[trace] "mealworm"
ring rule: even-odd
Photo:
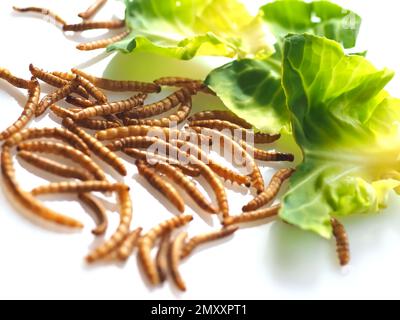
[[[207,111],[201,112],[194,114],[191,118],[190,116],[189,121],[193,121],[214,120],[218,120],[227,121],[237,125],[243,128],[244,129],[249,129],[247,130],[253,129],[253,126],[250,124],[245,120],[237,116],[237,115],[230,111],[223,111],[216,110],[212,111]]]
[[[350,251],[349,239],[346,231],[344,225],[334,218],[332,218],[331,221],[334,237],[336,238],[337,248],[337,252],[340,263],[341,266],[345,266],[349,264],[351,258]]]
[[[81,109],[74,111],[71,109],[66,109],[54,104],[54,105],[51,106],[50,109],[55,115],[61,118],[73,117],[74,113],[81,111]]]
[[[31,81],[26,80],[21,78],[15,77],[9,70],[0,67],[0,78],[8,82],[15,87],[23,89],[30,89],[31,85]]]
[[[88,80],[82,77],[77,75],[76,78],[78,83],[80,83],[85,90],[93,97],[96,99],[97,103],[102,104],[107,103],[108,100],[105,94],[98,88]]]
[[[36,155],[30,152],[22,151],[18,153],[18,156],[28,163],[38,168],[61,177],[70,178],[86,181],[93,179],[91,174],[84,170],[77,167],[73,167],[65,165],[59,164],[59,163]]]
[[[132,204],[129,193],[129,188],[127,187],[118,191],[118,201],[120,208],[120,222],[118,227],[116,231],[110,239],[93,251],[86,257],[86,261],[89,263],[95,262],[105,257],[117,248],[124,240],[128,236],[132,219]]]
[[[166,281],[169,267],[169,253],[170,245],[171,233],[166,233],[163,237],[160,242],[158,251],[156,257],[156,264],[159,275],[160,281],[162,283]]]
[[[186,286],[181,274],[179,271],[179,265],[181,261],[182,250],[185,244],[185,242],[188,236],[187,232],[182,232],[172,241],[170,249],[169,262],[169,266],[174,281],[178,288],[182,291],[186,291]]]
[[[107,0],[96,0],[88,9],[83,12],[79,13],[78,16],[83,19],[86,20],[91,18],[106,4]]]
[[[204,93],[209,94],[215,95],[215,94],[204,82],[200,80],[196,80],[188,78],[182,77],[165,77],[158,79],[153,82],[161,86],[182,87],[193,87]]]
[[[113,184],[105,181],[94,181],[72,182],[66,182],[52,183],[47,185],[41,186],[34,188],[31,192],[34,196],[52,194],[71,193],[75,193],[100,192],[114,192],[119,191],[126,188],[126,186],[122,184],[118,183]]]
[[[29,91],[28,99],[26,103],[23,111],[19,118],[9,127],[0,134],[0,141],[7,139],[11,136],[18,132],[25,127],[34,116],[40,97],[40,87],[38,81],[33,78],[32,81],[33,84]]]
[[[14,6],[13,9],[18,12],[24,13],[27,12],[31,12],[38,13],[42,15],[46,16],[50,19],[58,23],[63,26],[67,24],[65,20],[55,13],[49,10],[49,9],[37,7],[33,7],[19,8]]]
[[[193,220],[193,217],[190,215],[180,215],[182,216],[175,217],[169,220],[163,222],[151,230],[146,234],[139,239],[138,247],[139,249],[139,259],[143,266],[144,271],[149,280],[152,285],[157,285],[160,283],[160,279],[157,268],[151,256],[151,251],[157,239],[174,230],[184,226]]]
[[[271,162],[293,162],[295,159],[293,154],[283,153],[272,151],[265,151],[254,147],[244,141],[240,141],[241,146],[250,154],[252,154],[256,160]]]
[[[92,234],[96,235],[97,236],[103,235],[106,233],[108,226],[108,219],[106,214],[106,210],[103,205],[89,194],[85,193],[82,193],[78,195],[79,200],[85,205],[89,207],[95,215],[97,224],[96,228],[92,230]]]
[[[23,130],[17,133],[4,142],[7,146],[11,147],[15,146],[24,141],[32,139],[48,138],[60,140],[68,144],[86,154],[90,153],[88,146],[77,136],[73,133],[63,128],[32,128]]]
[[[125,176],[127,175],[127,170],[122,160],[113,152],[106,147],[101,142],[84,131],[83,129],[79,128],[71,118],[64,118],[62,122],[63,126],[64,126],[71,131],[81,138],[93,152],[95,154],[102,160],[111,166],[115,170],[122,175]]]
[[[76,47],[78,50],[85,51],[89,51],[106,48],[110,45],[120,41],[127,37],[131,32],[132,31],[127,30],[113,37],[111,37],[107,39],[100,40],[91,42],[78,44]]]
[[[243,211],[246,212],[257,210],[270,202],[276,197],[285,181],[290,178],[295,171],[294,169],[281,169],[273,176],[271,181],[269,185],[264,192],[259,195],[253,200],[245,206],[243,207]]]
[[[82,108],[87,108],[92,107],[96,105],[96,102],[90,100],[72,96],[69,96],[64,100],[68,103],[75,106]]]
[[[78,75],[85,78],[91,82],[96,86],[102,89],[115,92],[128,92],[133,91],[131,92],[153,93],[157,93],[161,92],[161,87],[153,83],[140,82],[136,81],[125,81],[113,80],[95,77],[89,74],[88,74],[81,70],[76,69],[72,69],[73,72]]]
[[[5,184],[16,201],[33,214],[45,220],[64,226],[75,228],[83,228],[83,226],[80,222],[76,220],[59,214],[52,210],[47,208],[40,202],[35,199],[30,193],[23,191],[20,187],[18,183],[15,175],[15,171],[9,146],[3,145],[2,149],[1,158],[1,167],[4,180]]]
[[[150,168],[146,165],[144,161],[139,160],[135,162],[139,172],[139,174],[142,176],[157,190],[162,194],[177,208],[179,212],[183,213],[185,210],[185,204],[182,198],[174,186],[173,186],[159,175],[156,171]]]
[[[80,120],[100,116],[115,114],[123,113],[143,104],[144,100],[143,94],[139,94],[134,96],[127,100],[114,102],[112,103],[108,103],[87,108],[78,113],[74,116],[74,120]]]
[[[125,21],[123,20],[113,20],[109,21],[87,21],[77,24],[65,24],[63,27],[63,31],[71,31],[78,32],[87,30],[100,29],[117,29],[125,27]]]
[[[236,226],[229,226],[227,227],[217,231],[196,236],[190,239],[185,245],[182,250],[181,260],[186,258],[199,246],[206,243],[222,239],[232,235],[233,234],[240,228]]]
[[[127,117],[137,119],[141,119],[148,118],[162,114],[176,107],[180,104],[184,104],[190,101],[191,97],[196,94],[198,90],[195,88],[183,88],[178,91],[172,94],[166,98],[158,102],[133,109],[129,113],[125,113]]]
[[[98,130],[104,130],[112,128],[117,128],[121,126],[117,123],[110,121],[104,120],[88,119],[84,119],[76,122],[77,125],[84,128],[97,131]]]
[[[258,210],[256,211],[247,212],[237,216],[231,216],[224,219],[223,224],[225,227],[232,225],[244,223],[252,222],[269,218],[272,218],[277,216],[281,207],[281,205],[277,205],[270,208]]]
[[[141,234],[143,230],[142,228],[138,228],[130,233],[126,238],[118,249],[116,255],[117,253],[117,258],[121,261],[125,261],[131,256],[139,241]]]
[[[27,142],[23,142],[18,145],[18,151],[27,151],[32,152],[47,153],[57,155],[71,160],[79,164],[84,168],[88,170],[97,180],[106,181],[105,175],[103,171],[90,157],[78,150],[72,147],[58,143],[49,142],[41,141],[31,141]]]

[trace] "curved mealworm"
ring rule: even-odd
[[[126,238],[118,249],[116,255],[117,253],[117,258],[121,261],[126,261],[132,254],[139,241],[141,234],[143,230],[142,228],[138,228],[130,233]]]
[[[139,94],[134,96],[127,100],[108,103],[87,108],[78,113],[74,116],[74,120],[80,120],[100,116],[115,114],[123,113],[143,104],[144,100],[143,94]]]
[[[78,75],[87,79],[91,82],[96,86],[102,89],[115,92],[128,92],[133,91],[131,92],[153,93],[157,93],[161,92],[161,87],[153,83],[140,82],[136,81],[125,81],[113,80],[95,77],[81,70],[76,69],[72,69],[73,72]]]
[[[243,149],[247,150],[249,154],[253,155],[256,160],[271,162],[293,162],[295,159],[293,154],[276,152],[274,151],[265,151],[254,147],[244,141],[239,142]]]
[[[14,6],[13,8],[15,11],[23,13],[28,12],[32,12],[36,13],[49,17],[49,18],[63,26],[67,24],[66,21],[57,14],[49,10],[49,9],[37,7],[33,7],[19,8]]]
[[[229,226],[220,230],[209,233],[196,236],[190,239],[185,245],[182,250],[181,260],[186,258],[199,246],[206,243],[222,239],[232,235],[233,234],[240,228],[236,226]]]
[[[103,171],[90,157],[78,150],[72,147],[58,143],[49,142],[41,141],[30,141],[28,142],[23,142],[18,145],[18,151],[27,151],[32,152],[47,153],[57,155],[71,160],[78,163],[88,170],[97,180],[106,181],[105,175]]]
[[[245,206],[243,207],[243,211],[246,212],[257,210],[270,202],[276,197],[285,181],[290,178],[295,171],[294,169],[281,169],[273,176],[271,181],[269,185],[264,192],[259,195],[253,200]]]
[[[71,109],[67,109],[54,104],[54,105],[51,106],[50,109],[55,115],[61,118],[73,117],[74,113],[82,111],[79,109],[75,111]]]
[[[105,94],[98,88],[88,80],[78,75],[76,77],[77,82],[81,84],[81,85],[90,95],[96,99],[99,104],[103,104],[107,103],[108,100]]]
[[[85,51],[89,51],[106,48],[110,45],[120,41],[127,37],[132,32],[128,30],[127,30],[113,37],[111,37],[107,39],[100,40],[91,42],[78,44],[76,47],[78,50]]]
[[[255,211],[247,212],[242,214],[238,216],[231,216],[224,219],[223,224],[225,227],[232,225],[244,223],[252,222],[269,218],[272,218],[277,216],[281,207],[281,205],[277,205],[272,207]]]
[[[253,126],[250,124],[245,120],[237,116],[237,115],[230,111],[223,111],[216,110],[212,111],[208,111],[200,112],[195,114],[189,118],[189,121],[193,121],[214,120],[218,120],[227,121],[231,123],[235,124],[243,128],[244,129],[249,129],[247,130],[253,129]]]
[[[85,205],[89,207],[93,212],[94,213],[96,218],[97,226],[96,228],[92,230],[92,233],[97,236],[103,235],[106,233],[108,226],[108,219],[106,214],[106,210],[103,205],[89,194],[85,193],[83,193],[78,195],[79,200]]]
[[[118,201],[120,208],[120,222],[118,227],[116,231],[110,239],[93,251],[86,257],[86,261],[89,263],[95,262],[105,257],[117,248],[124,240],[128,236],[131,222],[132,220],[132,204],[129,193],[129,189],[128,187],[121,189],[117,192],[118,197]]]
[[[2,148],[1,159],[1,168],[5,184],[10,191],[10,193],[15,199],[17,203],[21,204],[24,208],[28,210],[33,214],[45,220],[64,226],[75,228],[83,228],[83,226],[80,222],[76,220],[59,214],[52,210],[45,207],[42,203],[38,201],[29,193],[22,190],[19,185],[16,178],[11,154],[10,147],[4,144]]]
[[[64,100],[68,103],[75,106],[83,108],[87,108],[92,107],[96,105],[96,102],[90,100],[72,96],[69,96]]]
[[[83,12],[79,13],[78,16],[83,19],[86,20],[91,18],[106,4],[107,0],[96,0],[88,9]]]
[[[185,242],[188,236],[187,232],[182,232],[172,241],[170,249],[170,257],[169,255],[170,268],[173,279],[178,288],[182,291],[186,291],[186,286],[184,281],[179,270],[179,265],[181,261],[181,258],[182,250],[185,244]]]
[[[8,82],[15,87],[23,89],[30,89],[31,85],[31,81],[26,80],[21,78],[15,77],[9,70],[0,67],[0,78]]]
[[[95,154],[102,160],[111,166],[115,170],[122,175],[125,176],[127,175],[127,170],[123,162],[115,153],[110,150],[99,141],[84,131],[83,129],[79,128],[71,118],[64,118],[62,122],[63,126],[64,126],[71,131],[81,138],[88,146],[91,151]]]
[[[346,231],[345,228],[342,223],[340,223],[337,219],[333,218],[332,217],[331,222],[334,236],[336,239],[338,256],[340,263],[341,266],[345,266],[349,264],[351,256],[350,255],[350,250],[349,239]]]
[[[65,24],[63,27],[63,31],[71,31],[78,32],[87,30],[100,29],[117,29],[125,27],[125,21],[123,20],[113,20],[109,21],[87,21],[77,24]]]
[[[152,186],[162,194],[177,208],[179,212],[183,213],[185,210],[185,204],[182,198],[176,189],[168,182],[160,176],[159,176],[157,172],[146,165],[144,161],[139,160],[135,162],[138,169],[139,174],[145,178]]]
[[[84,128],[97,131],[98,130],[104,130],[112,128],[117,128],[121,126],[117,123],[110,121],[104,120],[88,119],[84,119],[76,122],[77,125]]]
[[[76,182],[72,182],[64,181],[66,182],[53,183],[35,188],[30,192],[35,196],[49,194],[72,193],[76,193],[101,192],[115,192],[120,191],[124,189],[129,189],[124,184],[118,183],[113,184],[105,181],[90,181]]]
[[[151,256],[151,251],[157,239],[172,231],[181,227],[187,224],[193,220],[193,216],[189,215],[180,215],[182,216],[175,217],[169,220],[163,222],[151,230],[146,234],[139,239],[138,247],[139,249],[139,259],[143,266],[145,273],[149,280],[152,285],[157,285],[161,282],[157,268]]]
[[[11,136],[18,132],[25,127],[34,116],[40,97],[40,87],[38,81],[33,78],[32,81],[32,86],[29,90],[29,95],[23,111],[19,118],[9,127],[0,134],[0,141],[7,139]]]
[[[160,242],[158,251],[156,257],[156,264],[159,275],[160,281],[162,284],[167,278],[167,277],[169,266],[169,255],[170,245],[171,233],[166,233],[162,238]]]

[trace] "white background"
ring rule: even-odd
[[[62,233],[36,224],[17,212],[1,191],[0,196],[0,298],[96,298],[119,299],[211,299],[346,298],[399,298],[400,268],[399,248],[400,242],[400,202],[395,196],[391,197],[390,208],[380,215],[350,218],[344,221],[350,235],[353,259],[350,267],[344,271],[338,268],[334,244],[277,222],[243,229],[231,239],[198,251],[181,266],[189,291],[181,295],[169,283],[158,289],[150,289],[143,280],[135,257],[126,264],[108,263],[89,267],[82,261],[89,249],[102,240],[94,241],[90,231],[95,224],[74,201],[57,201],[53,198],[45,199],[47,205],[84,222],[86,227],[81,233]],[[74,49],[76,42],[101,35],[101,32],[87,32],[81,37],[62,34],[60,30],[36,17],[15,15],[11,9],[12,5],[43,5],[55,10],[69,21],[79,21],[75,14],[86,8],[92,1],[2,0],[0,4],[0,32],[1,38],[0,65],[25,78],[29,77],[28,66],[30,62],[44,69],[66,71],[75,65],[100,75],[104,73],[110,77],[151,80],[159,76],[180,75],[203,78],[213,66],[224,63],[224,59],[212,59],[212,62],[196,59],[191,62],[182,62],[151,56],[105,56],[101,52],[83,53]],[[360,13],[364,19],[359,48],[369,49],[369,58],[380,67],[386,66],[400,72],[397,31],[399,27],[398,14],[400,6],[396,0],[355,0],[341,2]],[[131,187],[134,206],[134,226],[142,226],[147,229],[171,216],[170,208],[143,180],[137,177],[133,164],[130,164],[130,173],[125,180]],[[24,94],[1,81],[0,86],[1,128],[5,128],[18,116],[25,99]],[[252,197],[242,189],[232,188],[227,184],[232,212],[237,213]],[[42,178],[36,178],[27,171],[33,171],[32,167],[24,165],[25,169],[18,169],[18,178],[27,190],[51,177],[36,171]],[[195,214],[196,219],[189,228],[190,235],[218,227],[218,222]],[[105,19],[123,15],[121,4],[111,3],[97,17]],[[35,126],[55,126],[54,121],[47,117],[31,124]],[[196,100],[196,106],[206,107],[219,102],[207,100],[203,97]],[[395,96],[400,87],[399,76],[388,87]],[[110,212],[110,233],[115,228],[118,214]],[[264,167],[265,178],[267,181],[275,169]],[[110,197],[110,210],[115,210]],[[192,213],[192,204],[187,210]]]

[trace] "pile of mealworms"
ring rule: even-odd
[[[69,72],[48,72],[30,64],[31,79],[27,80],[16,77],[8,70],[0,67],[0,78],[21,89],[27,90],[28,97],[22,114],[14,123],[0,134],[0,140],[4,141],[1,154],[1,167],[4,184],[18,204],[33,215],[52,223],[71,228],[83,228],[82,223],[47,208],[38,198],[43,195],[54,194],[76,194],[81,202],[94,212],[97,224],[92,233],[97,236],[105,234],[108,228],[108,220],[104,204],[91,193],[116,193],[120,214],[119,226],[111,237],[87,255],[86,261],[91,264],[104,259],[126,261],[137,250],[139,260],[150,283],[155,286],[164,282],[169,274],[179,290],[186,290],[186,286],[179,269],[180,262],[189,257],[198,246],[233,235],[242,224],[258,221],[267,223],[278,216],[281,205],[272,205],[284,184],[296,170],[291,168],[279,170],[266,187],[258,162],[294,162],[294,155],[272,151],[266,151],[248,143],[245,138],[251,133],[255,144],[269,144],[278,140],[281,136],[253,132],[250,124],[228,111],[209,111],[192,114],[193,97],[199,94],[214,94],[201,80],[172,77],[158,79],[152,83],[114,80],[96,77],[78,69],[73,69]],[[134,158],[138,172],[182,214],[161,223],[145,233],[141,226],[132,227],[132,205],[128,185],[109,181],[103,169],[91,158],[95,156],[122,176],[128,175],[125,163],[118,153]],[[196,204],[199,210],[221,217],[221,229],[188,239],[188,234],[181,229],[193,220],[193,216],[185,214],[185,203],[178,189],[184,191]],[[29,191],[23,190],[17,180],[12,155],[15,147],[19,158],[39,169],[69,180],[37,187]],[[212,160],[201,146],[212,144],[217,139],[233,153],[240,154],[251,169],[247,176]],[[244,186],[257,193],[254,199],[244,207],[241,214],[231,216],[224,180]],[[350,258],[349,241],[344,227],[337,219],[331,219],[337,244],[337,251],[341,265],[348,265]],[[63,127],[49,128],[26,128],[33,118],[38,118],[50,112],[59,118]],[[215,193],[216,203],[212,203],[198,188],[193,179],[202,177]],[[158,102],[145,104],[149,95],[158,93],[169,87],[177,88],[175,92]],[[129,92],[134,94],[130,99],[110,102],[106,92]],[[39,80],[55,88],[54,92],[42,97]],[[149,151],[154,144],[168,151],[164,155]],[[162,133],[163,139],[151,135],[154,130]],[[63,164],[62,158],[74,162],[76,166]],[[153,260],[152,252],[156,246],[158,251]],[[182,129],[176,127],[184,122],[188,125]],[[64,100],[69,107],[58,106]],[[163,116],[173,110],[177,110],[169,116]],[[226,132],[236,133],[234,138]],[[60,161],[51,160],[55,155]]]

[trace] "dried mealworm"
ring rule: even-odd
[[[71,31],[78,32],[87,30],[100,29],[117,29],[125,27],[125,21],[123,20],[113,20],[109,21],[87,21],[77,24],[65,24],[63,27],[63,31]]]
[[[141,234],[143,230],[142,228],[138,228],[130,233],[126,238],[118,249],[116,253],[117,254],[117,258],[121,261],[126,261],[132,254],[139,241]]]
[[[56,22],[63,26],[66,25],[66,21],[58,15],[55,13],[49,10],[49,9],[37,7],[33,7],[19,8],[14,6],[13,8],[15,11],[23,13],[28,12],[32,12],[37,13],[43,15],[47,17],[51,20]]]
[[[175,217],[162,223],[151,230],[146,234],[139,239],[138,247],[139,249],[139,259],[143,266],[145,273],[149,280],[152,285],[157,285],[160,283],[160,279],[157,268],[151,256],[151,251],[156,241],[160,237],[162,237],[166,234],[187,224],[193,220],[193,217],[190,215],[180,215],[182,216]]]
[[[97,226],[96,228],[92,230],[92,233],[97,236],[103,235],[106,233],[108,226],[108,219],[106,214],[106,210],[102,204],[97,200],[89,194],[85,193],[83,193],[78,195],[79,200],[85,205],[89,207],[92,210],[96,217]]]
[[[12,85],[18,88],[25,89],[30,89],[31,85],[31,81],[26,80],[21,78],[15,77],[9,70],[0,67],[0,79],[2,79],[8,82]]]
[[[156,257],[156,264],[159,275],[160,281],[161,283],[166,281],[169,267],[169,253],[170,245],[171,233],[166,233],[163,237],[160,242],[158,251]]]
[[[113,184],[105,181],[94,181],[72,182],[66,182],[53,183],[35,188],[30,192],[35,196],[42,195],[52,194],[71,193],[75,193],[100,192],[114,192],[126,189],[126,186],[120,183]]]
[[[82,108],[87,108],[92,107],[96,105],[96,102],[90,100],[72,96],[69,96],[64,100],[68,103],[75,106]]]
[[[243,207],[243,211],[246,212],[257,210],[270,202],[276,197],[285,181],[290,178],[295,171],[294,169],[281,169],[273,176],[271,181],[269,185],[264,192],[259,195],[253,200],[245,206]]]
[[[134,96],[127,100],[114,102],[96,106],[90,107],[81,111],[75,115],[74,120],[80,120],[100,116],[122,113],[131,110],[131,109],[143,104],[144,100],[143,94],[139,94]]]
[[[181,260],[182,259],[187,258],[197,247],[203,244],[214,241],[222,239],[232,235],[233,234],[240,228],[236,226],[229,226],[220,230],[209,233],[196,236],[192,238],[187,242],[182,250]]]
[[[187,240],[188,235],[186,232],[182,232],[172,241],[170,249],[169,261],[170,263],[170,270],[174,281],[178,288],[182,291],[186,291],[186,286],[184,281],[179,271],[179,267],[181,260],[182,251],[185,244],[186,238]]]
[[[84,128],[97,131],[98,130],[104,130],[112,128],[117,128],[121,126],[117,123],[110,121],[104,120],[88,119],[84,119],[76,122],[77,125]]]
[[[113,152],[106,147],[101,142],[84,131],[83,129],[79,128],[71,118],[64,118],[62,124],[68,129],[73,132],[78,136],[88,145],[89,149],[93,151],[99,158],[108,164],[113,168],[119,173],[124,176],[128,175],[127,174],[127,170],[122,160]]]
[[[57,155],[71,160],[79,164],[84,168],[88,170],[97,180],[105,181],[106,179],[105,175],[103,171],[90,157],[78,150],[72,147],[58,143],[49,142],[41,141],[31,141],[27,142],[23,142],[18,145],[18,151],[24,151],[46,153]]]
[[[168,182],[160,176],[158,174],[155,170],[148,167],[144,161],[139,160],[135,162],[139,172],[139,174],[142,176],[157,190],[162,194],[177,208],[179,212],[183,213],[185,210],[185,204],[182,198],[176,189]]]
[[[241,215],[228,217],[224,219],[223,223],[225,227],[232,225],[243,223],[245,223],[252,222],[269,218],[272,218],[277,216],[281,207],[281,205],[277,205],[270,208],[249,212],[244,213]]]
[[[3,145],[2,149],[1,158],[1,167],[4,181],[10,192],[18,204],[21,204],[24,208],[28,210],[33,214],[45,220],[64,226],[75,228],[83,228],[83,226],[80,222],[76,220],[59,214],[49,209],[44,206],[38,201],[29,193],[22,190],[19,185],[16,179],[15,173],[15,169],[13,165],[12,158],[9,146]]]
[[[71,109],[67,109],[59,106],[57,105],[52,105],[50,108],[51,111],[57,116],[61,118],[73,117],[74,113],[82,111],[79,109],[75,111]]]
[[[92,18],[102,7],[106,4],[107,0],[96,0],[87,10],[83,12],[78,14],[79,17],[85,20]]]
[[[157,85],[163,86],[180,87],[193,87],[204,93],[209,94],[215,95],[215,93],[209,88],[207,86],[204,82],[200,80],[196,80],[188,78],[182,77],[164,77],[154,81]]]
[[[191,118],[190,116],[189,121],[193,121],[214,120],[218,120],[227,121],[237,125],[243,128],[243,129],[247,129],[249,130],[253,128],[253,126],[243,119],[234,114],[233,112],[229,111],[223,111],[215,110],[213,111],[207,111],[201,112],[194,114]]]
[[[125,81],[113,80],[95,77],[81,70],[76,69],[72,69],[74,73],[79,75],[87,79],[99,88],[115,92],[132,92],[153,93],[157,93],[161,92],[161,87],[153,83],[140,82],[136,81]]]
[[[244,141],[240,141],[241,146],[250,154],[253,155],[256,160],[271,162],[293,162],[294,160],[294,156],[293,154],[283,153],[272,151],[265,151],[254,147]]]
[[[120,222],[118,227],[116,231],[108,241],[101,245],[87,256],[86,259],[88,263],[92,263],[101,259],[105,257],[117,248],[124,240],[128,236],[131,222],[132,220],[132,204],[129,193],[129,188],[127,187],[118,191],[118,201],[120,208]]]
[[[97,100],[98,103],[101,104],[107,103],[108,100],[105,94],[98,88],[88,80],[78,75],[76,77],[77,80],[86,91]]]
[[[35,115],[36,107],[37,109],[40,96],[40,87],[38,81],[33,78],[32,81],[32,86],[29,90],[29,95],[23,111],[21,115],[13,124],[0,134],[0,141],[7,139],[11,136],[23,129]]]
[[[100,40],[86,43],[82,43],[76,46],[77,49],[83,51],[89,51],[106,48],[110,45],[120,41],[127,37],[131,32],[132,31],[127,30],[113,37],[111,37],[107,39]]]
[[[340,223],[337,219],[333,218],[332,217],[331,222],[334,236],[336,240],[337,246],[337,250],[338,256],[340,263],[341,266],[345,266],[349,264],[350,260],[350,250],[349,239],[346,231],[345,228],[342,223]]]

